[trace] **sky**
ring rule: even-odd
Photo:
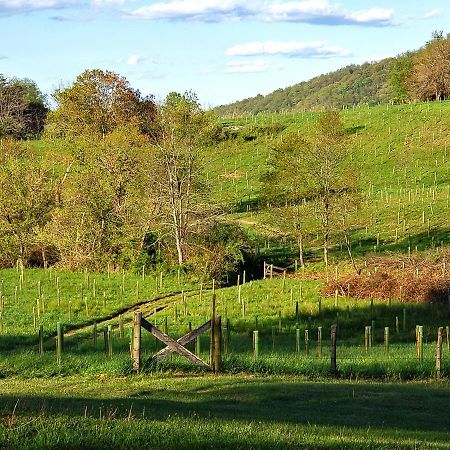
[[[373,0],[128,0],[0,0],[0,73],[8,77],[31,78],[49,97],[56,88],[68,86],[86,69],[111,70],[127,78],[133,88],[162,101],[170,91],[184,92],[190,90],[195,92],[206,108],[274,91],[351,64],[373,61],[418,48],[430,38],[433,30],[450,31],[450,11],[447,0]]]

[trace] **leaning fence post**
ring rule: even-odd
[[[440,378],[441,374],[442,366],[442,351],[443,331],[443,327],[439,327],[438,330],[437,344],[436,359],[436,372],[437,378]]]
[[[337,325],[335,324],[331,326],[331,371],[334,373],[338,372],[337,371],[336,355],[337,337]]]
[[[133,344],[132,355],[133,361],[132,360],[133,368],[134,373],[139,373],[141,364],[141,328],[142,312],[138,311],[133,314]]]

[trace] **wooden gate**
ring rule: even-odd
[[[138,311],[134,313],[133,320],[133,334],[132,355],[133,371],[139,373],[142,367],[141,360],[141,333],[143,328],[152,334],[155,338],[164,343],[166,347],[155,354],[148,362],[150,365],[168,356],[173,353],[177,353],[189,360],[194,364],[211,370],[216,373],[221,370],[221,350],[222,344],[221,321],[221,316],[216,316],[215,311],[215,295],[213,295],[213,312],[210,320],[176,340],[161,331],[155,326],[142,317],[142,312]],[[210,351],[210,365],[206,362],[186,348],[186,345],[196,339],[211,328]]]

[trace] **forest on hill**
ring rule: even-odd
[[[450,55],[450,38],[441,31],[434,31],[431,39],[420,49],[376,62],[369,62],[359,65],[350,65],[336,71],[321,75],[286,88],[277,90],[265,96],[259,95],[215,108],[217,114],[228,117],[237,115],[267,113],[296,112],[330,109],[341,109],[359,105],[371,106],[382,103],[410,101],[418,100],[423,101],[448,97],[449,88],[449,71],[448,62]]]
[[[302,82],[286,88],[277,90],[265,96],[261,95],[249,98],[227,105],[220,106],[214,109],[220,116],[227,116],[243,114],[274,113],[286,111],[295,111],[331,109],[336,108],[340,109],[359,104],[367,104],[371,105],[388,102],[391,97],[391,91],[389,83],[389,70],[392,59],[385,59],[379,62],[367,63],[360,65],[350,65],[339,70],[318,76],[308,81]]]

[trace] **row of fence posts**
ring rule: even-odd
[[[331,356],[331,368],[332,372],[337,372],[336,357],[337,353],[336,349],[337,345],[337,325],[335,324],[331,326],[331,342],[330,346]],[[253,330],[253,356],[256,361],[259,357],[259,330]],[[317,345],[318,357],[321,358],[322,356],[322,327],[318,327],[317,332]],[[295,334],[295,352],[298,353],[300,352],[300,329],[296,327]],[[305,330],[304,336],[305,340],[305,349],[307,356],[309,353],[309,330]]]
[[[64,351],[64,328],[61,322],[57,322],[56,329],[55,343],[56,351],[56,358],[57,364],[61,364],[63,351]],[[108,357],[112,357],[113,353],[113,329],[112,325],[108,325],[103,331],[104,343],[104,349],[105,353]],[[38,354],[44,354],[44,327],[40,323],[38,333]],[[92,328],[92,336],[94,345],[98,344],[97,343],[98,334],[97,323],[94,321]],[[122,316],[119,316],[119,335],[122,339],[124,336],[124,326]]]
[[[215,296],[213,296],[213,303],[211,319],[210,352],[210,366],[212,371],[216,373],[220,372],[222,368],[222,352],[227,356],[230,336],[230,322],[228,318],[227,320],[224,334],[222,330],[221,316],[216,316],[216,307]],[[141,365],[140,359],[141,325],[142,314],[138,312],[134,316],[133,328],[130,328],[130,350],[134,371],[139,372]],[[61,365],[64,344],[64,329],[62,323],[57,321],[56,334],[56,362]],[[439,327],[437,336],[436,363],[436,373],[439,378],[442,370],[442,354],[444,327]],[[108,325],[103,331],[105,355],[112,358],[113,352],[112,325]],[[331,325],[331,369],[334,373],[337,369],[336,361],[337,331],[337,325]],[[423,363],[423,326],[417,325],[415,330],[416,342],[416,354],[419,361]],[[364,342],[366,353],[370,350],[374,343],[374,321],[371,326],[364,327]],[[253,330],[253,356],[256,361],[259,357],[260,349],[260,339],[259,330]],[[38,352],[42,354],[44,350],[44,329],[42,323],[39,327],[38,340]],[[317,328],[317,356],[322,358],[322,327]],[[384,327],[384,351],[388,355],[390,342],[389,335],[390,331],[389,327]],[[300,328],[295,328],[295,353],[301,352]],[[304,331],[304,338],[306,355],[309,355],[309,329]],[[119,316],[119,336],[124,339],[124,327],[122,316]],[[201,341],[199,337],[195,341],[195,352],[198,357],[201,353]],[[97,325],[94,321],[92,332],[94,345],[96,345],[98,333]],[[445,328],[447,349],[450,349],[450,343],[449,339],[450,329],[448,325]],[[167,319],[164,323],[164,334],[167,334]],[[274,347],[274,327],[272,327],[272,339]],[[188,331],[192,330],[191,323]],[[254,323],[257,325],[257,318]]]

